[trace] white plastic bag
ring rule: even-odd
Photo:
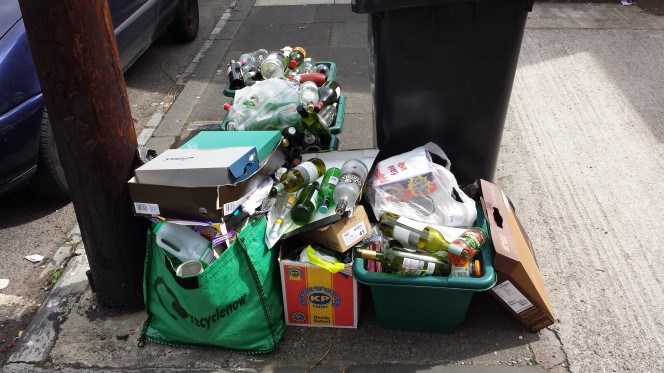
[[[280,79],[269,79],[260,81],[252,85],[236,91],[233,104],[228,114],[237,129],[246,130],[280,130],[292,126],[301,129],[300,116],[295,109],[299,103],[299,86],[297,82]]]
[[[409,152],[386,159],[378,163],[368,182],[365,194],[377,219],[385,212],[391,212],[417,221],[451,227],[467,228],[471,227],[477,216],[475,202],[464,193],[459,187],[455,177],[449,170],[451,162],[440,147],[433,143],[428,143]],[[446,168],[433,162],[430,154],[435,154],[441,157],[446,163]]]

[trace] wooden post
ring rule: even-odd
[[[148,226],[145,219],[134,217],[126,183],[133,173],[137,142],[107,0],[19,0],[29,41],[44,96],[60,158],[71,194],[91,270],[92,284],[100,307],[115,310],[130,310],[142,307],[142,276],[145,251],[145,233]]]

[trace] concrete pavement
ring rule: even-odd
[[[289,327],[277,351],[264,355],[244,355],[230,352],[191,350],[151,344],[139,349],[135,342],[146,315],[144,311],[112,317],[97,311],[83,272],[87,264],[84,254],[74,258],[3,369],[10,372],[51,370],[170,371],[194,370],[209,371],[305,371],[316,364],[314,371],[345,371],[538,372],[664,371],[664,326],[659,317],[664,298],[664,257],[655,253],[664,242],[664,232],[657,207],[662,200],[664,161],[664,42],[664,18],[643,14],[638,8],[609,4],[570,4],[536,3],[527,25],[504,132],[495,180],[511,198],[534,246],[556,318],[556,324],[536,334],[527,333],[489,294],[477,294],[459,331],[450,335],[388,331],[378,326],[369,297],[365,296],[357,330]],[[305,46],[313,57],[338,63],[338,80],[349,98],[340,149],[373,147],[372,106],[367,64],[366,16],[353,14],[348,3],[321,2],[304,6],[262,0],[240,1],[219,23],[219,32],[209,37],[209,47],[170,110],[147,138],[147,145],[160,151],[178,144],[198,129],[217,126],[223,116],[226,63],[244,51],[298,44]]]

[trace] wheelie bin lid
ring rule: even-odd
[[[456,2],[473,2],[494,1],[492,0],[352,0],[351,3],[352,11],[359,14],[375,13],[379,12],[411,7],[431,6]],[[533,4],[535,0],[523,0],[525,10],[529,12],[532,11]]]

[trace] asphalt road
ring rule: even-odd
[[[54,202],[41,199],[26,187],[0,198],[0,366],[4,362],[13,340],[26,326],[51,286],[47,265],[49,261],[68,238],[68,233],[77,223],[72,203]],[[222,15],[231,4],[232,0],[199,0],[200,12],[200,25],[198,38],[190,44],[176,44],[166,33],[124,74],[135,127],[138,134],[155,113],[166,111],[172,101],[177,80],[199,51]],[[37,253],[46,258],[39,263],[31,263],[23,257]],[[3,290],[4,279],[10,281]]]

